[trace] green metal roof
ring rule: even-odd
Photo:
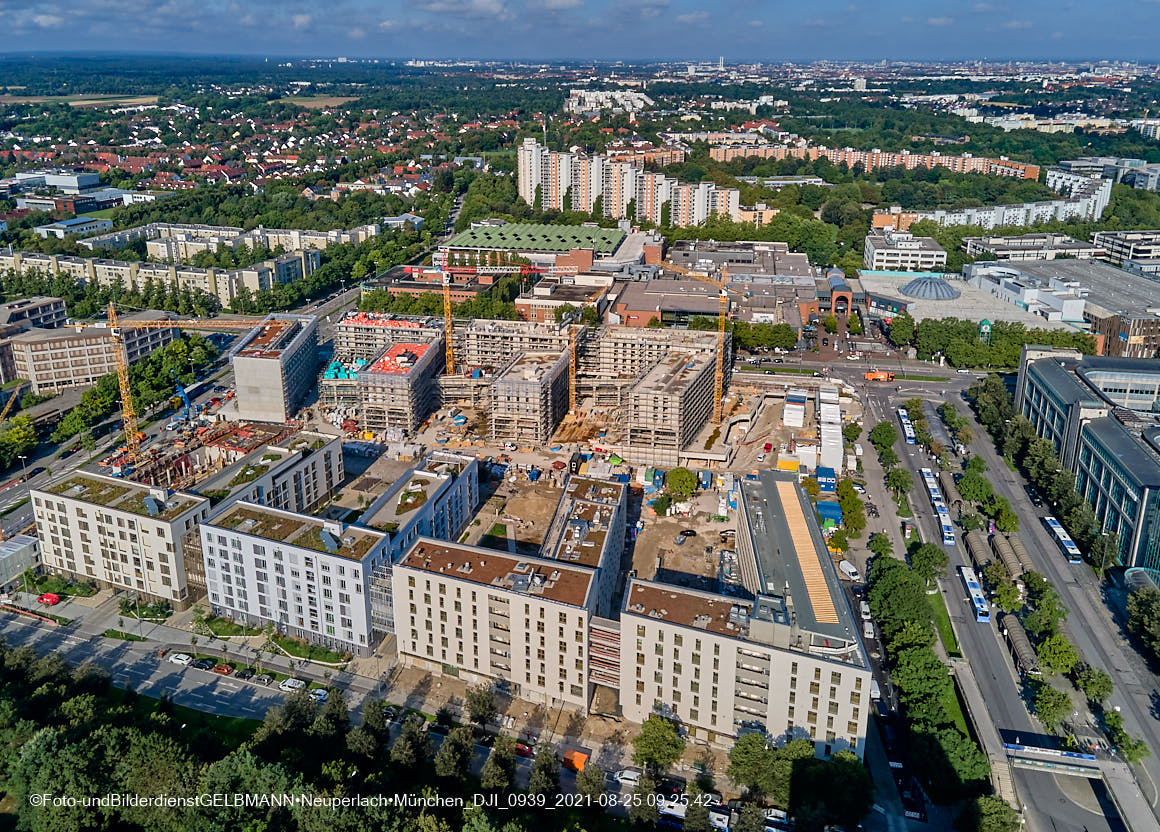
[[[564,252],[574,249],[592,249],[598,254],[609,254],[615,251],[626,235],[622,230],[594,227],[538,224],[510,223],[500,226],[482,226],[462,232],[454,237],[445,245],[449,248],[506,249],[518,250]]]

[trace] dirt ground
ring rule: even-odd
[[[465,543],[533,555],[543,543],[543,537],[563,491],[542,477],[535,483],[520,478],[514,483],[505,480],[494,496],[483,505],[468,528]],[[497,524],[505,529],[502,535],[498,534]],[[504,509],[497,516],[496,509],[502,504]]]
[[[310,109],[322,109],[335,107],[358,99],[357,97],[347,96],[331,96],[317,95],[315,96],[292,96],[282,99],[283,101]]]
[[[714,587],[719,571],[719,553],[722,547],[718,532],[727,528],[733,528],[735,524],[714,522],[709,519],[711,512],[715,512],[717,499],[715,491],[699,497],[698,512],[691,517],[674,517],[658,518],[645,513],[645,528],[639,533],[634,547],[632,568],[643,578],[664,580],[682,585],[710,588]],[[697,532],[680,546],[674,542],[680,532],[687,529]],[[712,552],[706,555],[705,547],[712,547]]]

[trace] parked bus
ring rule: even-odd
[[[956,542],[955,532],[949,514],[945,510],[944,506],[942,511],[939,512],[938,517],[942,538],[943,545],[948,546],[954,546]]]
[[[908,415],[908,411],[904,408],[898,408],[897,412],[906,444],[915,445],[915,433],[911,422]]]
[[[1069,535],[1059,522],[1052,516],[1044,516],[1043,522],[1052,534],[1069,564],[1079,564],[1083,562],[1080,551]]]
[[[958,569],[963,584],[968,594],[976,621],[982,623],[990,622],[991,618],[989,604],[973,569],[961,565]]]
[[[922,468],[920,471],[932,505],[937,510],[938,506],[944,503],[943,497],[936,478],[932,470],[928,468]]]

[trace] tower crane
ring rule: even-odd
[[[729,293],[743,294],[728,286],[728,273],[726,267],[722,267],[720,278],[714,278],[707,274],[671,263],[664,263],[663,267],[688,277],[716,286],[719,292],[718,337],[715,376],[713,424],[721,424],[723,418],[724,372],[726,333],[726,323],[729,313]]]
[[[129,365],[122,328],[119,323],[115,305],[111,300],[108,309],[108,323],[114,346],[113,352],[122,408],[122,419],[125,435],[125,451],[131,462],[136,464],[140,455],[140,446],[143,436],[139,430],[137,414],[133,400],[129,375]],[[133,328],[165,328],[219,330],[249,330],[259,325],[260,321],[214,320],[199,320],[185,321],[169,319],[134,320],[129,324]],[[276,319],[269,325],[278,326],[287,324]]]

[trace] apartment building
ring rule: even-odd
[[[284,422],[297,412],[315,382],[317,363],[317,316],[273,313],[238,341],[228,354],[235,376],[239,419],[269,422]]]
[[[436,317],[405,316],[388,313],[363,312],[355,310],[350,312],[334,326],[335,354],[346,361],[371,361],[388,347],[396,343],[411,342],[430,343],[444,334],[444,320]]]
[[[674,349],[643,375],[627,391],[623,432],[625,445],[630,447],[634,461],[656,464],[678,464],[681,453],[697,436],[712,414],[715,385],[715,357],[701,352],[685,352]]]
[[[866,236],[864,250],[864,266],[869,269],[879,271],[932,271],[944,268],[947,262],[947,252],[931,237],[915,237],[908,232],[898,231],[887,231],[880,233],[871,233]]]
[[[325,249],[330,245],[346,243],[360,243],[381,234],[380,224],[370,224],[347,229],[324,231],[296,229],[271,229],[261,226],[247,231],[243,228],[193,224],[149,223],[86,239],[82,244],[88,249],[122,248],[138,240],[145,240],[148,254],[153,259],[180,262],[202,251],[214,252],[223,247],[233,250],[263,246],[273,251],[280,248],[287,252],[309,249]]]
[[[1160,258],[1160,230],[1146,230],[1142,231],[1101,231],[1092,233],[1092,244],[1106,252],[1104,259],[1120,267],[1130,260],[1152,260]]]
[[[1031,180],[1037,180],[1041,169],[1038,165],[1015,162],[1003,157],[995,158],[977,157],[970,154],[946,155],[936,152],[928,154],[902,152],[865,151],[848,148],[839,149],[822,146],[805,147],[748,144],[737,146],[719,146],[710,148],[710,157],[716,161],[728,162],[738,158],[754,157],[779,160],[789,158],[815,160],[824,157],[836,165],[844,165],[852,169],[857,164],[864,170],[900,167],[909,169],[926,168],[943,168],[962,173],[977,173]]]
[[[5,540],[0,542],[0,592],[22,591],[24,587],[24,574],[29,571],[36,572],[41,568],[40,546],[39,541],[35,536],[16,534]]]
[[[408,435],[415,432],[431,412],[438,407],[439,397],[436,376],[444,366],[443,341],[440,336],[434,343],[399,342],[391,345],[358,371],[357,380],[361,427],[380,436],[390,431]]]
[[[1024,261],[1031,260],[1055,260],[1058,256],[1076,259],[1090,259],[1104,256],[1106,252],[1096,244],[1083,242],[1062,234],[1038,233],[1018,236],[998,236],[964,237],[962,243],[963,251],[971,257],[989,255],[998,260]]]
[[[110,329],[103,323],[97,325],[46,329],[31,329],[14,335],[8,340],[17,376],[30,381],[33,391],[39,394],[60,392],[67,389],[92,387],[103,376],[116,371],[115,347]],[[175,327],[134,327],[134,321],[167,320],[173,316],[160,312],[142,312],[119,319],[126,357],[130,365],[179,338],[179,330]]]
[[[490,437],[493,442],[507,440],[519,443],[544,444],[549,440],[568,409],[568,352],[559,353],[526,352],[513,359],[496,373],[491,382]]]
[[[257,628],[271,623],[281,633],[335,650],[365,657],[373,648],[369,594],[366,589],[369,573],[384,560],[388,536],[383,532],[245,502],[235,502],[202,521],[200,533],[210,611]]]
[[[201,496],[142,485],[130,481],[75,471],[43,487],[30,490],[43,564],[47,571],[117,590],[127,591],[150,602],[166,601],[179,610],[189,606],[183,537],[207,517],[210,500]]]
[[[422,538],[394,565],[395,613],[399,663],[439,674],[452,667],[457,677],[468,684],[499,684],[513,695],[538,704],[587,713],[589,684],[588,653],[589,624],[595,599],[593,571],[542,557],[521,557],[482,548]]]
[[[67,318],[66,306],[62,298],[35,296],[0,304],[0,327],[17,326],[23,329],[35,328],[52,329],[63,325]]]

